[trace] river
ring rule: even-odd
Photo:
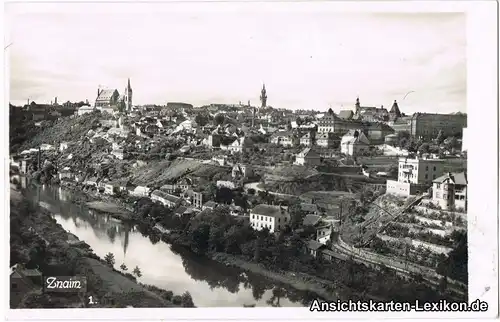
[[[240,307],[254,303],[257,307],[269,306],[296,307],[306,306],[313,298],[311,294],[294,290],[272,282],[261,276],[245,272],[239,269],[226,266],[208,259],[199,257],[188,251],[174,251],[169,244],[162,242],[153,243],[147,236],[143,236],[135,227],[121,222],[108,215],[99,214],[83,205],[77,205],[70,201],[72,192],[63,188],[44,185],[28,185],[25,194],[31,199],[51,211],[56,220],[62,227],[90,245],[94,252],[102,258],[109,252],[114,253],[116,269],[123,263],[127,266],[130,273],[137,265],[143,273],[138,282],[154,285],[180,295],[186,291],[190,292],[196,307]]]

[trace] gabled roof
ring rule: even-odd
[[[154,195],[164,199],[171,202],[175,202],[174,203],[180,200],[181,198],[164,192],[159,190],[154,190],[151,195],[153,196]]]
[[[327,247],[326,246],[315,240],[308,240],[306,243],[306,247],[309,249],[313,250],[317,250],[323,247]]]
[[[256,206],[251,210],[251,213],[265,216],[276,217],[281,216],[282,210],[283,208],[279,206],[269,205],[264,204],[260,204]]]
[[[402,116],[400,111],[396,100],[394,100],[394,102],[391,108],[390,112],[391,114],[395,114],[398,117]]]
[[[315,225],[321,220],[321,216],[317,215],[306,215],[303,220],[303,225],[306,226],[310,225],[314,226]]]
[[[467,176],[465,172],[460,172],[462,173],[447,173],[433,180],[434,183],[442,183],[446,181],[446,180],[450,180],[451,183],[459,185],[467,185],[468,181]]]
[[[354,114],[353,111],[349,110],[341,110],[338,115],[340,118],[345,119],[350,119],[352,118]]]
[[[205,207],[213,208],[217,206],[217,203],[213,201],[208,201],[202,206]]]
[[[297,156],[298,157],[304,157],[308,156],[313,157],[318,156],[319,158],[319,154],[313,149],[309,147],[301,151]]]
[[[309,203],[301,203],[300,206],[303,211],[310,212],[317,212],[318,210],[318,209],[317,205]]]
[[[119,92],[115,89],[103,89],[99,94],[99,95],[96,100],[101,101],[99,100],[104,100],[108,101],[115,95],[115,91],[117,93]]]

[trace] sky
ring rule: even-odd
[[[130,77],[134,104],[165,104],[170,101],[188,102],[196,106],[211,103],[250,103],[258,106],[261,86],[266,85],[269,105],[277,108],[327,110],[353,109],[358,95],[362,106],[390,107],[395,99],[403,113],[425,112],[438,113],[466,112],[466,30],[465,15],[460,13],[347,13],[317,10],[270,10],[268,6],[255,6],[246,11],[243,5],[230,11],[225,3],[194,7],[170,4],[144,4],[140,7],[129,4],[56,4],[58,6],[10,3],[5,6],[8,52],[10,70],[10,102],[23,105],[29,100],[47,104],[57,96],[58,102],[87,100],[94,102],[99,85],[123,91]]]

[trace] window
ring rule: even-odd
[[[255,215],[252,214],[252,219],[255,219]]]
[[[436,175],[434,173],[433,175],[433,179],[436,179]]]
[[[426,173],[425,175],[425,179],[428,179],[428,175]]]
[[[434,166],[433,169],[433,171],[436,171],[436,166]]]
[[[436,198],[440,198],[440,192],[437,191],[435,194]]]
[[[282,218],[278,218],[278,222],[280,222],[280,219]]]
[[[441,185],[442,184],[437,183],[439,184],[436,184],[436,188],[439,189],[440,189]]]
[[[430,170],[429,169],[428,165],[427,167],[426,165],[426,171]]]
[[[17,283],[12,283],[11,285],[12,289],[17,289]]]

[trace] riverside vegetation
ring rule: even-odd
[[[106,261],[94,254],[86,243],[68,244],[68,234],[50,215],[46,210],[34,205],[16,192],[17,198],[11,198],[10,229],[10,265],[23,262],[27,268],[38,268],[44,276],[85,276],[87,280],[86,294],[68,293],[46,293],[37,288],[25,294],[20,303],[13,307],[24,308],[46,308],[89,307],[86,299],[90,296],[100,299],[99,304],[91,307],[113,307],[118,308],[130,306],[137,307],[195,307],[188,291],[181,296],[175,295],[170,291],[162,290],[156,287],[138,283],[136,277],[131,274],[116,270]]]

